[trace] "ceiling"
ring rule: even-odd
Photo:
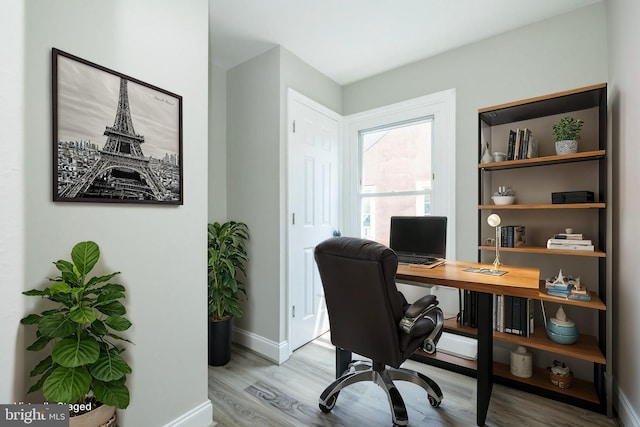
[[[229,69],[278,45],[282,46],[313,67],[339,84],[344,85],[453,49],[591,4],[602,0],[358,0],[210,0],[210,25],[212,60],[213,64],[224,69]]]

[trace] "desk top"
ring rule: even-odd
[[[414,282],[432,285],[438,285],[488,293],[528,297],[537,296],[540,284],[539,282],[540,272],[538,268],[501,265],[499,270],[508,272],[500,277],[482,273],[462,271],[466,268],[493,268],[494,265],[448,260],[444,264],[433,268],[411,264],[400,264],[395,277],[400,281]]]

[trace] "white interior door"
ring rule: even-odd
[[[338,227],[339,192],[338,171],[339,162],[338,143],[340,127],[340,116],[295,92],[290,90],[289,103],[289,188],[289,257],[288,261],[290,298],[290,346],[291,352],[326,332],[329,328],[323,289],[314,259],[314,248],[320,242],[333,236]]]

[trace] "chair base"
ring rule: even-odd
[[[429,403],[434,407],[438,407],[443,399],[443,395],[438,385],[428,377],[418,372],[408,369],[387,367],[376,362],[357,361],[350,364],[345,373],[326,388],[322,393],[319,400],[319,408],[326,413],[330,412],[335,405],[340,390],[354,383],[365,381],[373,381],[385,391],[389,402],[394,426],[408,426],[408,421],[407,411],[403,399],[392,381],[396,380],[411,382],[421,387],[427,392]]]

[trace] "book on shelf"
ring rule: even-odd
[[[511,160],[516,160],[519,148],[520,142],[520,130],[519,128],[514,132],[515,134],[514,145],[513,152]]]
[[[552,239],[548,239],[547,243],[549,244],[570,245],[593,245],[593,241],[586,239],[570,239],[554,238],[550,238]]]
[[[538,146],[538,140],[532,135],[531,135],[528,142],[528,148],[526,158],[530,158],[529,159],[538,157],[538,151],[539,153]]]
[[[567,300],[574,300],[589,301],[591,300],[591,296],[589,292],[584,293],[577,293],[572,289],[569,291],[564,291],[548,289],[546,291],[548,295],[554,297]]]
[[[554,239],[575,240],[583,240],[584,238],[583,234],[581,233],[558,233],[553,236]]]
[[[527,158],[529,140],[531,136],[531,131],[527,128],[525,128],[522,132],[522,140],[520,145],[520,149],[518,155],[518,159],[523,159]]]
[[[593,252],[595,249],[594,245],[572,244],[562,244],[547,242],[547,249],[554,250],[578,251],[588,251]]]
[[[509,137],[507,149],[507,160],[514,160],[515,145],[516,139],[516,132],[510,129],[509,133]]]

